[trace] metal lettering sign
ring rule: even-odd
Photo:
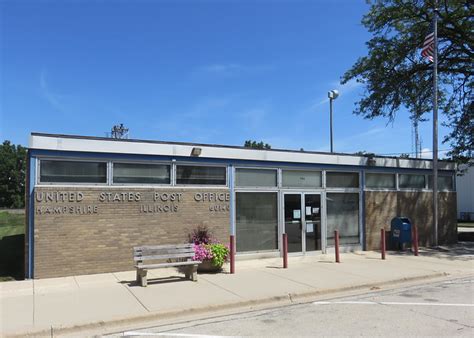
[[[150,190],[146,191],[109,191],[41,191],[35,192],[34,200],[35,204],[35,213],[38,215],[91,215],[100,213],[101,205],[132,204],[137,205],[137,212],[144,214],[179,213],[182,209],[183,202],[186,201],[185,206],[189,207],[190,203],[207,204],[206,209],[211,213],[230,212],[230,193],[226,192],[175,192]]]

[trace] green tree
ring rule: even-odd
[[[363,151],[359,151],[354,153],[354,155],[363,156],[372,157],[376,156],[375,153],[368,152],[364,150]]]
[[[267,144],[269,143],[264,143],[263,141],[257,142],[253,140],[246,140],[244,144],[244,147],[248,148],[259,149],[271,149],[271,145]]]
[[[432,111],[433,75],[431,63],[423,59],[420,54],[424,39],[428,32],[433,17],[434,0],[368,0],[371,6],[369,12],[363,16],[362,23],[373,36],[367,43],[368,55],[359,58],[352,67],[342,76],[342,84],[354,79],[363,84],[366,90],[364,95],[356,105],[355,113],[369,119],[384,117],[392,121],[401,108],[405,108],[412,114],[411,118],[421,119]],[[438,42],[439,110],[447,116],[445,125],[450,127],[450,132],[442,142],[450,144],[451,150],[447,155],[460,162],[465,162],[473,155],[474,119],[473,93],[474,25],[472,0],[438,0]]]
[[[8,141],[4,141],[2,145],[0,145],[0,207],[13,208],[23,208],[25,204],[25,183],[26,161],[26,149],[20,145],[15,146]]]

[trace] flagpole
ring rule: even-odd
[[[434,245],[437,246],[438,244],[438,83],[437,79],[438,75],[437,72],[438,54],[437,27],[438,6],[438,2],[439,1],[435,0],[435,5],[433,17],[434,23],[434,42],[433,65],[433,113],[433,216],[434,238]]]

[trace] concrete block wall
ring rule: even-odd
[[[186,243],[190,232],[199,225],[208,227],[217,239],[227,244],[229,239],[229,189],[165,189],[109,188],[99,187],[95,188],[75,187],[71,188],[49,187],[36,187],[34,193],[34,240],[34,278],[41,278],[131,270],[134,266],[132,250],[133,246]],[[221,200],[210,200],[210,196],[216,198]],[[155,193],[159,194],[155,202]],[[170,196],[176,196],[172,202]]]
[[[393,218],[401,216],[410,218],[413,224],[417,226],[419,234],[419,241],[420,245],[427,245],[431,244],[432,240],[433,223],[432,218],[433,207],[432,200],[432,192],[413,191],[379,191],[369,191],[365,193],[365,218],[366,246],[367,250],[376,250],[380,249],[380,230],[383,226],[386,231],[390,231],[390,223]],[[456,192],[439,192],[438,197],[439,204],[438,231],[439,244],[455,243],[457,239],[456,200]],[[387,233],[387,237],[391,234]]]

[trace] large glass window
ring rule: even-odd
[[[113,182],[116,183],[155,184],[170,184],[170,165],[156,164],[127,163],[126,163],[113,163]]]
[[[243,187],[276,187],[277,183],[277,170],[259,169],[245,169],[237,168],[236,171],[236,186]]]
[[[236,192],[236,246],[238,252],[258,251],[269,250],[274,250],[278,249],[278,221],[277,193],[253,192]]]
[[[107,178],[106,174],[107,170],[107,164],[104,162],[69,161],[60,160],[40,160],[40,183],[107,183]]]
[[[335,172],[326,172],[326,186],[329,188],[355,188],[359,187],[359,173]]]
[[[200,166],[178,165],[176,172],[176,184],[197,185],[226,185],[226,167]]]
[[[327,239],[328,245],[334,245],[334,230],[339,230],[340,244],[360,244],[359,233],[359,193],[327,193],[326,197],[327,203]]]
[[[395,174],[381,173],[366,173],[365,179],[366,178],[365,182],[366,188],[381,189],[395,189],[396,187],[396,181]]]
[[[438,191],[449,190],[447,191],[452,191],[454,190],[453,181],[453,177],[451,176],[438,176]],[[433,189],[433,176],[431,175],[430,174],[428,183],[429,189]]]
[[[411,174],[400,174],[399,177],[399,187],[403,189],[424,189],[426,184],[425,179],[425,175]]]
[[[321,172],[315,171],[309,171],[287,170],[283,170],[282,175],[282,186],[290,188],[318,188],[322,186]]]

